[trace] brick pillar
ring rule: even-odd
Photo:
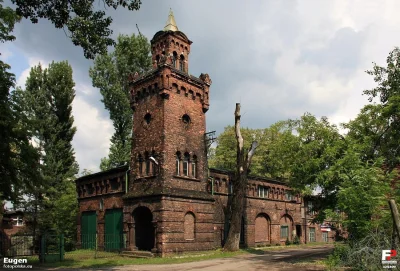
[[[271,244],[280,244],[280,224],[278,223],[271,223]]]
[[[153,253],[157,253],[158,252],[157,245],[157,221],[153,221],[152,224],[153,224],[154,232],[154,246],[152,250]]]
[[[128,240],[129,238],[129,244],[128,249],[132,251],[133,250],[137,250],[136,244],[135,241],[135,223],[133,222],[129,222],[128,225],[129,232],[128,236],[129,234]]]

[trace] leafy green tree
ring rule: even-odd
[[[21,112],[20,101],[19,97],[15,92],[10,95],[9,91],[14,85],[14,75],[8,72],[9,65],[0,62],[0,172],[1,200],[9,200],[16,202],[20,197],[23,190],[34,187],[37,183],[37,170],[39,166],[39,155],[36,149],[30,143],[31,135],[30,137],[29,126]]]
[[[377,104],[368,105],[363,109],[361,114],[351,128],[353,127],[352,136],[360,136],[363,140],[367,137],[370,148],[366,156],[384,157],[386,166],[392,169],[400,164],[400,149],[399,145],[400,139],[400,48],[396,48],[390,52],[387,58],[387,67],[378,66],[375,62],[372,70],[366,72],[373,76],[375,82],[379,85],[371,90],[365,90],[364,94],[369,96],[370,103],[378,97],[379,103]],[[364,126],[358,126],[356,131],[354,127],[357,124],[364,124]]]
[[[105,55],[97,56],[94,62],[94,66],[90,68],[89,74],[92,79],[93,86],[99,88],[103,97],[102,101],[109,112],[114,128],[114,133],[111,139],[111,144],[108,158],[103,158],[101,162],[100,169],[105,170],[128,163],[130,159],[132,123],[132,113],[129,103],[130,98],[129,95],[130,91],[128,78],[130,74],[137,73],[141,74],[151,69],[150,45],[147,39],[141,35],[135,36],[134,34],[130,36],[126,35],[119,35],[117,41],[114,51]]]
[[[14,88],[15,80],[15,75],[9,72],[10,66],[0,60],[0,177],[0,185],[2,189],[0,195],[0,200],[9,200],[16,202],[20,196],[22,190],[35,186],[36,175],[38,164],[38,154],[36,150],[30,143],[30,139],[29,126],[21,113],[20,97],[10,90]],[[15,24],[21,19],[11,8],[2,6],[3,1],[0,0],[0,42],[14,41],[16,37],[11,34]]]
[[[11,34],[13,30],[16,23],[20,21],[21,18],[17,14],[14,10],[9,7],[4,8],[2,4],[4,0],[0,0],[0,42],[12,41],[15,40],[15,36]]]
[[[235,128],[232,126],[227,126],[224,130],[218,137],[216,141],[217,145],[213,154],[209,162],[211,167],[228,170],[234,171],[236,167],[236,149]],[[262,144],[263,140],[262,134],[262,130],[253,129],[247,128],[240,128],[243,138],[253,139]],[[260,157],[257,153],[254,154],[250,170],[251,174],[255,174],[259,173],[255,169],[259,167],[259,162]],[[244,143],[244,148],[249,149],[251,145],[251,141],[246,140]]]
[[[78,172],[78,168],[72,146],[72,140],[77,128],[73,127],[72,104],[75,95],[74,84],[72,77],[72,69],[68,62],[52,62],[46,70],[40,64],[32,68],[26,83],[26,90],[19,89],[15,91],[23,96],[26,116],[31,124],[33,137],[40,151],[40,159],[41,165],[40,172],[43,183],[32,190],[27,191],[27,201],[23,204],[32,213],[32,224],[35,229],[44,230],[51,229],[69,234],[75,233],[75,216],[69,216],[77,211],[76,191],[70,188],[74,185],[73,180]],[[63,214],[57,209],[62,207]]]
[[[23,0],[11,0],[16,6],[16,12],[18,15],[31,20],[32,23],[37,23],[39,18],[47,19],[57,28],[68,29],[69,35],[74,45],[83,47],[85,57],[93,60],[95,56],[99,54],[106,54],[108,46],[115,45],[115,41],[111,38],[113,32],[110,28],[112,21],[112,17],[106,17],[104,11],[100,10],[95,10],[95,0],[86,1],[52,0],[33,0],[29,1]],[[141,0],[103,0],[104,8],[109,7],[115,9],[119,7],[127,8],[130,10],[137,10],[140,8]]]

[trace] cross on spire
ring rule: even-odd
[[[166,24],[164,28],[164,31],[178,31],[178,29],[173,13],[172,9],[170,7],[170,10],[168,18]]]

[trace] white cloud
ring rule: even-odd
[[[113,127],[111,121],[107,119],[101,118],[98,109],[89,104],[78,96],[74,99],[73,106],[74,123],[77,128],[77,132],[74,138],[73,144],[76,154],[76,158],[80,166],[80,170],[87,169],[94,171],[98,171],[101,157],[107,156],[111,137],[113,132]]]
[[[123,9],[106,11],[114,18],[113,29],[115,34],[122,32],[129,34],[136,32],[135,23],[139,25],[142,32],[150,39],[164,25],[170,5],[172,7],[180,30],[184,31],[194,42],[191,49],[190,62],[190,73],[208,72],[214,83],[211,87],[210,109],[207,115],[207,129],[222,131],[223,127],[233,123],[232,115],[235,102],[243,102],[243,125],[256,128],[266,127],[275,121],[290,118],[297,118],[307,111],[320,117],[325,115],[336,124],[353,119],[367,102],[367,98],[361,95],[363,90],[375,87],[375,82],[364,71],[371,68],[373,60],[383,66],[390,50],[400,43],[400,17],[398,13],[400,2],[396,0],[379,1],[367,0],[348,0],[326,1],[315,0],[259,1],[249,3],[241,1],[205,1],[199,2],[176,1],[145,2],[139,11],[133,13]],[[99,92],[90,86],[90,79],[87,72],[91,62],[84,59],[81,48],[75,46],[62,32],[43,20],[36,26],[24,21],[16,26],[17,41],[12,43],[29,58],[30,67],[19,76],[18,85],[24,85],[31,66],[50,62],[68,59],[73,68],[77,94],[74,103],[75,122],[78,128],[74,143],[77,158],[81,168],[97,169],[101,157],[107,154],[109,142],[113,129],[102,104]]]
[[[39,62],[42,66],[42,68],[47,68],[49,64],[49,62],[44,59],[40,58],[32,57],[28,57],[28,61],[29,67],[24,70],[17,79],[16,84],[16,85],[24,88],[25,86],[26,81],[29,76],[30,70],[35,66],[39,65]]]

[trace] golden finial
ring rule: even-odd
[[[173,13],[172,9],[170,7],[170,10],[167,22],[166,21],[166,26],[164,27],[164,31],[178,31],[178,29]]]

